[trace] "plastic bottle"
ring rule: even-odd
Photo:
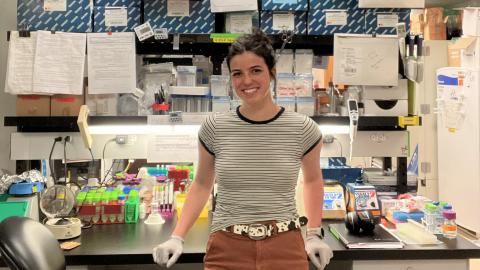
[[[436,202],[436,201],[432,203],[437,207],[437,210],[435,216],[435,227],[434,234],[442,234],[442,227],[444,222],[443,211],[443,206],[446,205],[446,202]]]
[[[425,222],[425,226],[428,231],[432,233],[435,233],[436,225],[436,215],[438,211],[438,207],[432,203],[428,203],[425,205],[424,216]]]
[[[448,210],[450,211],[445,211],[443,212],[444,222],[442,228],[442,233],[445,238],[447,238],[452,239],[457,237],[457,231],[456,216],[456,212],[452,210]]]

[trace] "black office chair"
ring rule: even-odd
[[[19,270],[55,270],[66,269],[65,258],[57,240],[47,227],[42,224],[30,218],[13,216],[3,220],[0,224],[0,255],[10,269]]]

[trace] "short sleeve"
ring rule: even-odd
[[[320,142],[322,138],[322,134],[317,123],[307,116],[305,116],[305,120],[302,129],[302,135],[301,144],[303,156],[307,154]]]
[[[215,114],[213,114],[208,116],[202,124],[199,131],[198,135],[199,139],[200,142],[211,155],[215,156],[215,149],[214,145],[215,141]]]

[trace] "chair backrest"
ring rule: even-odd
[[[33,269],[38,270],[55,270],[66,269],[65,258],[57,240],[47,227],[39,222],[29,218],[13,216],[3,220],[0,224],[0,251],[1,257],[10,269],[27,270]]]

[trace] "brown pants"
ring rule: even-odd
[[[207,244],[206,256],[204,258],[204,270],[308,270],[308,262],[301,231],[298,229],[277,234],[258,241],[251,239],[247,237],[223,231],[218,231],[211,234]]]

